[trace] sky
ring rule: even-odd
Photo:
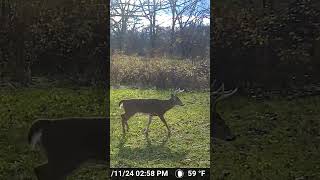
[[[171,21],[171,13],[166,10],[167,11],[162,11],[158,12],[157,17],[156,16],[157,21],[156,25],[158,25],[162,27],[170,27],[172,22]],[[201,1],[198,7],[200,9],[202,7],[210,7],[210,1],[208,0],[199,0]],[[145,18],[141,18],[141,22],[140,20],[141,26],[145,27],[149,25],[149,21]],[[205,25],[209,25],[210,24],[210,20],[209,18],[205,18],[204,17],[203,22]],[[134,3],[134,1],[139,1],[137,0],[130,0],[131,3]],[[128,0],[120,0],[123,2],[128,2]],[[114,18],[116,20],[121,18]],[[185,19],[187,18],[186,16]]]
[[[158,19],[158,25],[162,26],[163,27],[170,27],[172,23],[171,20],[171,15],[166,13],[162,13],[161,15],[160,13],[157,19]],[[205,18],[203,23],[206,25],[209,25],[210,24],[210,20],[209,18]],[[147,26],[149,22],[147,21],[143,23],[146,23]],[[187,18],[186,16],[185,19]]]

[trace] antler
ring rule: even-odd
[[[220,95],[216,100],[216,102],[221,101],[221,100],[226,98],[236,93],[238,89],[239,88],[234,88],[236,89],[231,90],[224,92],[226,91],[222,91],[221,97]]]
[[[223,99],[224,99],[236,93],[238,89],[239,88],[236,88],[232,90],[225,91],[224,88],[224,83],[222,83],[222,84],[217,90],[212,92],[211,95],[215,96],[215,103],[222,100]]]
[[[222,83],[222,84],[217,90],[212,92],[211,94],[213,95],[217,95],[220,94],[221,89],[223,92],[224,90],[224,83]],[[215,84],[215,81],[214,82]],[[212,85],[212,87],[213,87],[213,86]]]
[[[179,88],[177,89],[172,93],[175,95],[179,93],[185,92],[184,91],[184,89],[180,90],[182,89]]]

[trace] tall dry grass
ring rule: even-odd
[[[112,86],[123,85],[143,87],[155,87],[161,89],[173,88],[196,89],[205,89],[209,88],[209,84],[210,70],[209,61],[199,60],[195,62],[190,60],[182,60],[162,58],[145,58],[137,56],[129,56],[117,54],[113,54],[111,58],[111,68],[110,80]]]

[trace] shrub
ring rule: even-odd
[[[111,85],[125,85],[145,87],[154,87],[162,89],[167,88],[201,89],[209,88],[209,61],[201,61],[194,63],[188,60],[180,60],[160,58],[149,58],[149,59],[136,56],[129,56],[117,54],[113,54],[111,58],[111,72],[110,77]]]

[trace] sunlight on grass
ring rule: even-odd
[[[198,167],[204,168],[210,166],[210,126],[209,93],[192,92],[179,94],[179,97],[185,105],[184,107],[177,106],[167,112],[165,115],[167,122],[172,131],[171,136],[166,143],[167,131],[165,127],[158,117],[154,117],[150,129],[149,136],[150,144],[148,143],[143,131],[147,124],[148,119],[147,115],[138,114],[130,118],[128,122],[130,129],[125,138],[122,138],[121,115],[124,111],[118,107],[119,101],[124,99],[141,98],[169,99],[170,95],[170,91],[147,90],[129,89],[113,89],[111,92],[110,110],[111,114],[110,124],[111,124],[110,138],[111,142],[111,167],[142,167],[146,168],[190,167]]]

